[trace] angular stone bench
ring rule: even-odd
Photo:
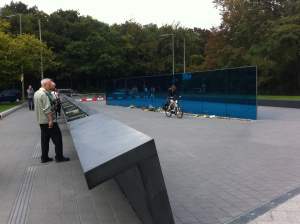
[[[86,179],[89,189],[93,188],[114,177],[115,179],[131,204],[142,222],[146,224],[172,224],[174,221],[161,168],[155,144],[154,139],[128,126],[109,117],[90,109],[85,105],[69,98],[67,99],[90,116],[68,122],[68,125],[79,157]]]

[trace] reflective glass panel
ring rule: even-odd
[[[257,76],[256,67],[246,67],[209,71],[195,72],[180,74],[168,75],[112,80],[107,81],[106,86],[107,104],[112,105],[116,105],[128,107],[133,105],[139,108],[144,107],[148,109],[150,105],[156,108],[161,107],[168,97],[168,91],[171,86],[175,84],[177,93],[182,97],[177,99],[185,113],[214,115],[226,117],[252,119],[256,119],[257,115]]]

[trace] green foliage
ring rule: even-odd
[[[54,56],[50,49],[47,49],[46,43],[42,43],[33,35],[26,34],[22,35],[15,36],[11,35],[13,34],[2,32],[7,28],[6,21],[0,20],[1,25],[0,30],[0,63],[1,67],[0,74],[1,80],[0,85],[0,89],[4,89],[12,86],[15,81],[20,80],[21,71],[21,67],[23,67],[23,72],[28,75],[39,77],[40,69],[40,64],[41,54],[43,55],[44,67],[46,69],[54,64],[53,60]]]
[[[217,68],[236,67],[248,65],[256,65],[258,68],[258,83],[259,91],[267,93],[295,93],[299,92],[300,82],[300,49],[299,45],[300,33],[300,1],[276,0],[264,0],[266,1],[254,0],[249,1],[239,0],[234,1],[226,0],[214,0],[214,3],[222,9],[223,21],[218,32],[213,32],[213,39],[220,45],[216,48],[208,40],[208,47],[206,53],[206,59],[210,61],[213,56],[216,59],[213,65]],[[203,64],[207,66],[208,62],[206,60]]]
[[[10,35],[3,32],[3,30],[5,30],[9,27],[8,23],[4,22],[6,21],[0,20],[0,69],[1,67],[0,74],[0,89],[4,89],[7,84],[13,84],[11,83],[19,77],[16,74],[16,67],[13,62],[13,53],[11,49],[10,51],[10,45],[12,41],[12,39]]]
[[[214,0],[215,5],[220,8],[223,19],[221,26],[207,30],[199,28],[189,29],[181,27],[179,23],[160,27],[154,24],[142,25],[132,20],[110,26],[88,16],[80,16],[79,11],[69,10],[58,10],[49,15],[41,11],[36,7],[29,8],[21,2],[12,3],[3,7],[0,17],[0,89],[10,86],[19,85],[20,71],[22,65],[26,77],[25,82],[38,82],[40,78],[40,56],[43,55],[44,76],[52,78],[57,82],[58,87],[71,88],[85,92],[105,89],[105,83],[106,79],[172,74],[173,70],[173,33],[174,39],[175,73],[182,73],[185,68],[187,72],[253,65],[257,65],[259,93],[295,93],[299,92],[300,80],[300,51],[299,47],[300,31],[300,1],[278,0],[234,0]],[[23,35],[20,35],[20,25],[19,16],[8,18],[5,15],[22,15]],[[39,41],[39,19],[41,23],[42,42]],[[184,68],[184,55],[186,67]]]
[[[22,18],[23,38],[24,44],[20,44],[19,33],[20,24],[17,16],[6,20],[12,25],[2,32],[9,34],[14,39],[14,44],[30,55],[27,59],[21,57],[21,54],[14,54],[20,61],[1,61],[5,65],[13,64],[15,71],[10,73],[19,74],[21,63],[26,73],[30,73],[30,78],[39,80],[39,56],[34,53],[38,48],[37,43],[31,41],[40,34],[37,20],[41,21],[43,48],[47,45],[47,49],[51,49],[52,55],[47,51],[43,52],[43,57],[48,58],[48,63],[44,62],[44,71],[45,77],[50,77],[57,81],[58,87],[68,87],[84,91],[95,89],[104,89],[106,80],[112,78],[120,78],[138,76],[145,76],[165,74],[171,74],[173,70],[173,45],[171,36],[162,37],[161,34],[174,34],[175,73],[183,72],[183,43],[185,38],[186,54],[186,68],[190,71],[197,70],[204,61],[204,47],[210,35],[210,31],[197,28],[190,30],[180,27],[180,24],[166,25],[159,28],[154,23],[143,26],[131,20],[119,25],[109,26],[88,16],[81,16],[78,11],[69,10],[65,11],[60,9],[50,15],[45,14],[36,7],[29,8],[21,2],[4,6],[2,12],[2,19],[7,15],[21,14]],[[12,81],[20,76],[16,75]]]

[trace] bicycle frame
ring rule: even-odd
[[[174,105],[174,110],[178,111],[177,110],[178,106],[178,101],[177,100],[173,101],[176,103],[174,103],[175,107]]]
[[[183,114],[183,110],[180,104],[179,104],[177,99],[175,100],[174,98],[174,105],[171,105],[174,107],[172,112],[171,108],[172,109],[170,105],[170,111],[168,110],[165,111],[166,115],[166,116],[170,117],[173,114],[179,118],[182,118]]]

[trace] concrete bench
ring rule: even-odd
[[[89,115],[79,119],[68,122],[69,127],[87,182],[89,189],[93,188],[114,177],[115,179],[131,204],[142,222],[146,224],[169,224],[174,223],[173,217],[161,168],[155,144],[154,139],[128,126],[109,117],[90,109],[85,105],[72,99],[68,98],[79,110]],[[62,105],[63,108],[64,102],[69,105],[64,98]]]

